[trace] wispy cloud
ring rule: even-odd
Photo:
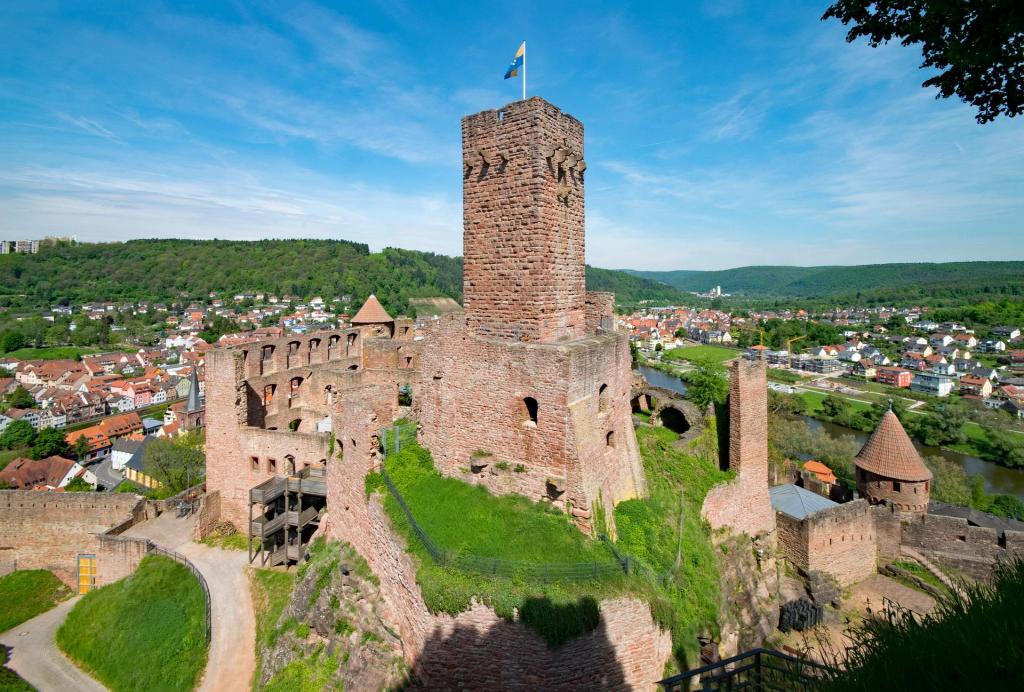
[[[118,143],[122,143],[122,140],[116,135],[98,122],[87,117],[73,116],[63,113],[58,113],[57,117],[61,120],[77,127],[90,134]]]

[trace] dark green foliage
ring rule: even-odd
[[[50,609],[58,602],[70,597],[70,590],[52,573],[45,570],[18,570],[0,578],[0,632],[4,632]]]
[[[23,386],[19,385],[14,391],[7,395],[5,402],[8,407],[19,408],[24,409],[37,407],[38,404],[32,396]]]
[[[729,383],[725,375],[725,369],[719,364],[709,361],[698,362],[696,369],[686,373],[684,378],[687,388],[686,397],[692,401],[702,410],[712,403],[720,404],[725,402],[729,391]]]
[[[209,321],[204,330],[198,333],[198,336],[208,343],[214,344],[225,334],[238,332],[240,329],[240,325],[233,321],[225,317],[218,315],[214,315]]]
[[[933,75],[923,82],[923,87],[936,87],[941,98],[955,96],[978,109],[976,118],[979,123],[990,122],[1000,115],[1011,117],[1024,113],[1024,13],[1018,0],[986,0],[982,2],[966,0],[838,0],[826,10],[822,19],[836,19],[851,27],[847,35],[848,43],[864,37],[872,48],[896,39],[904,46],[920,44],[924,58],[921,68]]]
[[[617,305],[634,305],[641,302],[653,303],[658,305],[689,304],[693,302],[693,297],[667,284],[632,275],[626,272],[591,267],[586,266],[586,286],[588,291],[615,292]]]
[[[66,456],[70,455],[70,448],[66,441],[64,432],[56,428],[45,428],[37,433],[32,441],[31,455],[33,459],[42,459],[47,457],[56,455],[61,456]]]
[[[828,299],[823,306],[834,307],[836,303],[851,302],[862,304],[905,304],[925,302],[933,306],[939,299],[952,301],[956,304],[1024,298],[1024,261],[1005,262],[910,263],[851,266],[819,266],[815,267],[755,266],[716,271],[691,271],[687,270],[663,272],[625,270],[632,274],[668,284],[682,291],[705,291],[716,285],[735,295],[764,298],[793,298],[806,299],[802,306],[808,308],[807,299]]]
[[[0,436],[0,447],[7,449],[11,449],[29,447],[33,443],[36,433],[29,422],[22,420],[17,420],[10,423]]]
[[[208,647],[205,638],[205,602],[201,585],[186,567],[168,558],[152,555],[144,558],[134,575],[88,593],[72,610],[57,634],[57,643],[70,658],[115,692],[132,690],[173,691],[193,689],[206,663]]]
[[[821,689],[859,691],[882,690],[1018,690],[1021,680],[1021,663],[1024,659],[1024,622],[1019,615],[1024,609],[1024,561],[999,566],[990,583],[968,584],[966,597],[951,593],[939,599],[934,611],[924,617],[902,609],[887,609],[850,631],[852,642],[846,649],[845,671],[837,671],[832,679],[821,685]]]
[[[87,482],[80,477],[75,477],[63,488],[67,492],[89,492],[95,490]]]
[[[27,345],[27,340],[22,332],[15,330],[5,331],[0,335],[0,352],[8,353],[22,348]]]
[[[143,465],[147,474],[159,481],[170,495],[182,491],[195,484],[205,475],[205,455],[202,434],[198,432],[193,432],[175,439],[158,438],[149,442],[143,450]]]
[[[35,688],[28,683],[12,670],[5,665],[9,659],[10,649],[6,646],[0,646],[0,690],[7,692],[35,692]]]

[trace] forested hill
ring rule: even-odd
[[[65,299],[75,304],[97,301],[136,301],[171,302],[202,298],[213,292],[223,295],[258,292],[302,297],[351,295],[357,304],[374,292],[392,312],[410,314],[409,298],[447,296],[462,301],[462,259],[430,253],[389,248],[372,254],[366,244],[329,240],[274,240],[252,241],[138,240],[121,243],[81,243],[42,247],[37,255],[0,255],[0,308],[27,310],[46,307]],[[653,301],[678,303],[683,295],[675,289],[627,273],[587,268],[588,289],[616,292],[619,302]]]
[[[753,266],[717,271],[626,271],[631,274],[664,283],[680,290],[705,292],[719,285],[725,293],[752,297],[775,298],[820,298],[902,303],[918,300],[1011,296],[1024,296],[1024,262],[1020,261],[997,262],[914,263],[843,266],[798,267],[794,266]]]

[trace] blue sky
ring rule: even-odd
[[[976,125],[971,108],[921,88],[920,49],[845,43],[842,25],[818,21],[827,3],[736,0],[624,3],[479,2],[223,3],[7,2],[0,12],[0,237],[72,234],[90,242],[161,236],[197,238],[326,237],[461,255],[460,116],[518,99],[520,82],[501,78],[522,38],[528,39],[528,88],[584,121],[586,126],[588,262],[604,267],[716,269],[753,264],[822,264],[1024,258],[1024,119]]]

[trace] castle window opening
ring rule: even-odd
[[[609,399],[608,390],[608,384],[601,384],[598,391],[599,407],[599,412],[604,412],[608,410]]]
[[[277,460],[272,458],[268,459],[268,470],[272,473],[276,473],[277,469]]]
[[[336,350],[340,337],[337,335],[333,335],[329,337],[328,344],[328,360],[332,359]]]
[[[277,386],[273,384],[269,384],[264,387],[263,394],[263,404],[265,407],[270,405],[272,403],[276,387]]]
[[[353,348],[354,348],[357,336],[354,332],[347,335],[346,350],[346,356],[350,356]]]
[[[405,359],[405,366],[408,370],[408,368],[412,368],[412,362],[413,358],[410,356],[406,356]]]
[[[259,457],[253,455],[250,459],[251,465],[251,470],[258,471],[260,466]]]
[[[319,349],[320,342],[320,338],[314,338],[309,341],[309,349],[311,352],[316,351]]]
[[[614,431],[609,431],[606,435],[606,447],[616,447],[615,433]]]
[[[290,379],[289,388],[289,395],[288,406],[291,407],[293,399],[298,396],[299,390],[303,381],[303,377],[294,377]]]
[[[358,364],[353,364],[349,366],[348,365],[348,370],[353,371],[357,371],[359,367]]]
[[[286,470],[289,475],[295,475],[296,471],[296,465],[295,458],[290,455],[286,455],[285,459],[286,461]]]
[[[324,390],[325,396],[325,402],[328,406],[333,404],[333,390],[332,385],[326,385]]]
[[[411,385],[399,385],[398,390],[398,404],[401,406],[411,406],[413,399],[413,391]]]
[[[538,420],[538,403],[536,399],[532,397],[525,397],[523,400],[523,410],[525,414],[523,422],[524,425],[530,427],[536,427]]]
[[[266,361],[271,359],[273,354],[274,349],[274,345],[266,345],[262,347],[261,354],[262,360]]]
[[[893,481],[893,491],[896,492],[900,492],[901,490],[901,483],[898,481]]]
[[[294,432],[298,431],[301,424],[301,418],[297,418],[290,421],[289,426],[289,430]]]

